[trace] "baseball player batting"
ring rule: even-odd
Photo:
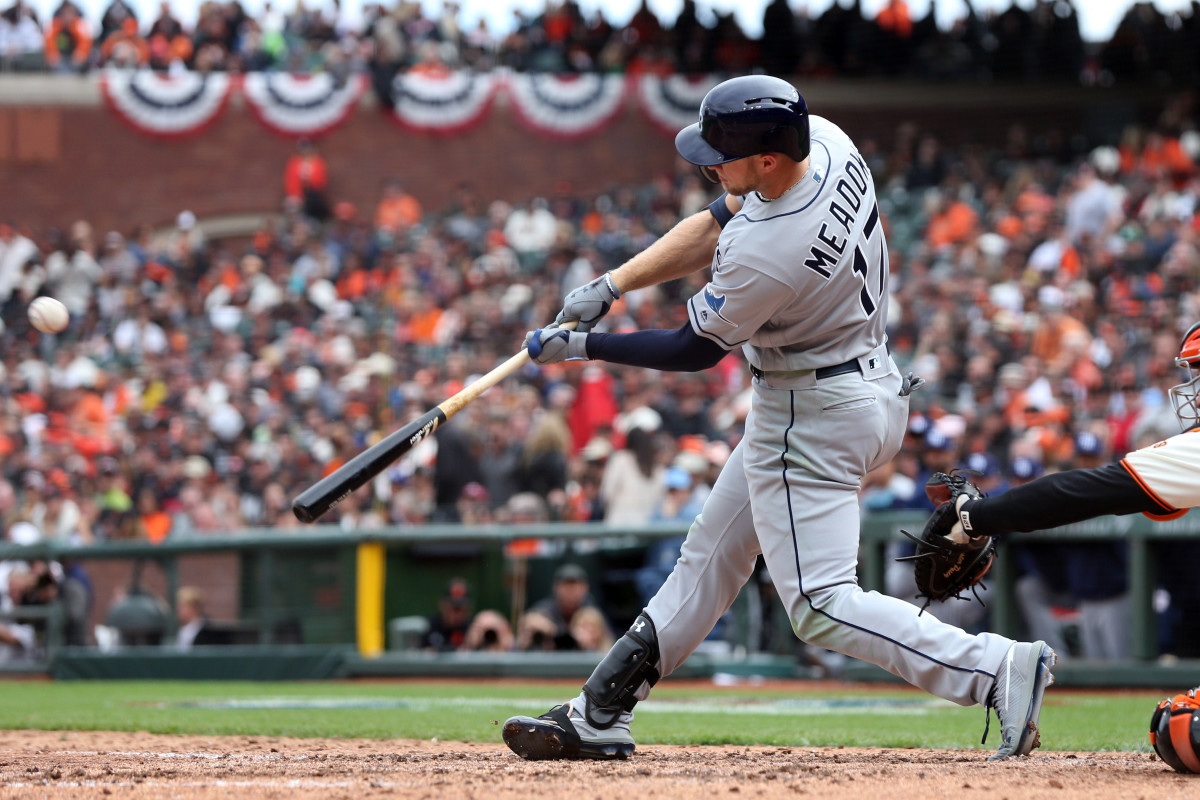
[[[890,460],[900,447],[908,415],[908,395],[920,380],[901,376],[887,350],[888,256],[871,174],[850,138],[830,121],[811,115],[795,87],[771,76],[748,76],[725,81],[712,89],[701,103],[700,121],[677,134],[676,150],[726,191],[709,209],[684,220],[653,245],[613,271],[569,293],[555,323],[578,319],[577,331],[543,328],[526,335],[530,356],[540,364],[587,358],[664,370],[701,370],[740,347],[752,366],[753,402],[744,433],[694,522],[673,571],[636,620],[601,661],[577,697],[539,717],[516,716],[506,721],[502,735],[510,748],[525,759],[626,758],[635,751],[631,712],[658,680],[682,664],[730,606],[762,555],[799,639],[879,665],[915,685],[961,705],[984,704],[999,715],[1002,741],[992,760],[1027,754],[1038,745],[1038,717],[1056,654],[1042,642],[1020,643],[992,633],[972,635],[930,617],[903,600],[861,590],[856,580],[860,525],[858,491],[864,473]],[[711,266],[711,281],[687,303],[689,322],[677,331],[651,330],[620,334],[589,332],[618,296]]]
[[[1139,512],[1155,520],[1175,519],[1200,503],[1200,326],[1197,321],[1185,334],[1175,364],[1187,371],[1188,380],[1170,389],[1171,402],[1184,432],[1130,453],[1118,462],[1092,469],[1077,469],[1050,474],[993,497],[973,498],[967,493],[954,493],[955,512],[949,535],[968,537],[1047,529],[1103,515],[1125,515]]]

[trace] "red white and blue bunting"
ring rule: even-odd
[[[232,82],[228,75],[221,73],[158,73],[148,70],[109,69],[103,73],[100,83],[105,101],[118,115],[139,131],[155,137],[180,137],[197,133],[213,123],[225,108],[231,93]]]
[[[391,117],[405,129],[448,135],[477,125],[487,116],[498,93],[504,91],[516,116],[526,126],[552,139],[576,139],[596,134],[626,109],[630,94],[653,124],[671,137],[681,128],[696,122],[702,97],[719,82],[715,76],[692,77],[647,75],[631,80],[607,74],[557,75],[542,73],[513,73],[503,69],[484,74],[465,70],[433,74],[415,72],[401,73],[393,80]],[[358,74],[340,82],[325,72],[302,77],[283,73],[254,72],[237,79],[222,73],[132,71],[115,69],[105,70],[99,80],[105,101],[120,117],[141,132],[157,137],[177,137],[195,134],[214,122],[226,107],[235,87],[239,87],[250,111],[269,129],[288,137],[312,137],[324,134],[346,121],[359,106],[367,85],[367,77]]]
[[[555,138],[572,139],[592,135],[612,121],[623,108],[626,94],[624,80],[621,76],[604,74],[588,74],[565,76],[542,73],[511,73],[507,80],[508,93],[516,113],[523,123],[535,131]]]
[[[415,73],[400,73],[392,83],[393,118],[404,127],[420,131],[445,134],[462,131],[480,123],[489,110],[500,80],[494,74],[465,71],[457,71],[438,76]]]
[[[253,72],[245,75],[242,84],[243,95],[251,111],[265,126],[279,134],[292,137],[316,137],[332,130],[349,118],[357,106],[366,87],[366,79],[361,75],[352,75],[341,81],[328,73],[319,73],[303,76],[272,72]]]
[[[640,78],[637,85],[637,93],[640,107],[654,125],[672,136],[682,128],[696,123],[699,118],[699,108],[704,97],[720,80],[712,76],[693,78],[679,76],[662,77],[654,75],[645,75]]]

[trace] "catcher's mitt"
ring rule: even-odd
[[[939,505],[928,519],[920,538],[902,530],[903,534],[916,543],[916,554],[896,560],[914,562],[914,575],[918,591],[917,597],[926,600],[921,608],[922,614],[931,602],[957,598],[968,589],[982,602],[975,588],[989,572],[995,557],[995,544],[993,538],[985,535],[970,537],[962,531],[957,511],[961,500],[981,498],[985,495],[977,487],[956,471],[950,474],[938,472],[928,479],[925,489],[930,499]]]

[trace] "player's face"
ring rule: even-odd
[[[761,157],[757,156],[750,156],[710,167],[717,176],[723,189],[730,194],[736,196],[746,195],[757,188],[762,178]]]

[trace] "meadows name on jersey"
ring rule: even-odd
[[[829,221],[822,223],[816,237],[818,241],[828,246],[836,255],[830,253],[815,243],[803,265],[827,279],[832,276],[829,268],[834,267],[845,251],[853,229],[855,217],[861,206],[868,189],[865,164],[857,153],[853,152],[843,168],[847,177],[841,178],[836,185],[834,195],[827,208],[827,215],[842,228],[845,234],[840,239],[836,232],[831,230]]]

